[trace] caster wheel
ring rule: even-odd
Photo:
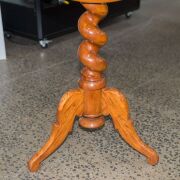
[[[45,49],[48,48],[48,44],[40,44],[41,48]]]
[[[48,48],[49,41],[46,39],[41,40],[39,42],[39,46],[40,44],[41,48],[45,49]]]
[[[5,38],[10,39],[12,36],[10,33],[6,32],[4,34]]]
[[[125,14],[126,18],[130,18],[132,16],[133,12],[128,12]]]

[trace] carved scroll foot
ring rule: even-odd
[[[115,127],[126,142],[130,145],[136,150],[142,154],[147,158],[147,162],[152,165],[156,165],[158,163],[159,157],[155,150],[154,150],[147,145],[141,140],[136,131],[133,125],[133,123],[129,116],[129,113],[128,104],[123,94],[118,91],[118,90],[112,88],[107,89],[109,88],[103,90],[103,99],[104,107],[106,107],[104,110],[107,115],[107,111],[111,116]]]
[[[66,93],[62,98],[58,107],[57,116],[57,121],[54,123],[50,137],[46,143],[31,159],[28,163],[28,167],[31,172],[34,172],[38,170],[40,166],[41,162],[54,152],[64,141],[67,136],[71,131],[74,123],[74,120],[76,115],[80,116],[82,115],[83,103],[83,94],[81,90],[77,89],[78,90],[73,90]]]

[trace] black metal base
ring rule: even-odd
[[[43,39],[50,39],[66,33],[73,31],[77,29],[77,22],[80,15],[84,12],[84,8],[80,4],[76,2],[70,1],[70,5],[63,4],[59,5],[53,1],[53,3],[44,3],[43,4],[41,0],[37,0],[32,3],[27,2],[22,0],[0,0],[2,12],[2,16],[4,28],[5,31],[13,33],[19,35],[31,38],[37,40],[41,45],[40,41],[44,43]],[[140,4],[140,0],[124,0],[114,3],[109,3],[109,14],[107,18],[106,17],[106,22],[108,22],[108,18],[119,15],[126,14],[135,10],[139,8]]]

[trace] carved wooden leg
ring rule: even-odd
[[[38,170],[40,166],[40,163],[56,150],[63,142],[69,133],[72,129],[74,121],[75,116],[78,115],[78,116],[82,115],[83,103],[83,95],[82,90],[78,89],[76,90],[72,90],[66,93],[62,98],[59,105],[57,113],[57,121],[54,123],[50,137],[46,143],[31,159],[28,163],[29,170],[33,172]]]
[[[157,163],[159,159],[158,155],[155,150],[154,150],[147,145],[141,140],[136,131],[133,125],[133,123],[129,116],[129,113],[128,104],[123,94],[122,94],[117,90],[112,88],[107,89],[109,88],[103,90],[103,94],[104,112],[105,114],[109,113],[112,117],[115,128],[116,129],[118,130],[120,134],[127,143],[142,154],[147,157],[147,160],[149,164],[153,165],[157,164]]]

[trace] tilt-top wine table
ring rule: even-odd
[[[105,123],[104,116],[110,115],[112,117],[115,129],[116,129],[127,143],[146,157],[149,164],[153,165],[157,164],[159,158],[156,152],[142,141],[138,135],[133,125],[133,123],[129,115],[128,103],[124,95],[116,89],[112,88],[106,88],[105,78],[103,76],[103,71],[106,69],[107,65],[106,61],[101,57],[98,54],[99,49],[106,43],[108,39],[106,34],[98,28],[98,23],[108,14],[108,8],[107,3],[118,1],[119,0],[78,0],[87,10],[80,18],[78,22],[78,27],[81,34],[85,39],[80,45],[78,51],[78,55],[80,60],[85,67],[81,70],[81,77],[79,83],[79,88],[68,92],[63,96],[58,107],[57,114],[57,119],[53,126],[52,131],[48,140],[44,146],[34,155],[28,163],[29,170],[33,172],[38,170],[42,161],[55,151],[63,142],[68,135],[72,130],[75,116],[80,116],[79,123],[81,127],[89,129],[94,129],[102,127]]]

